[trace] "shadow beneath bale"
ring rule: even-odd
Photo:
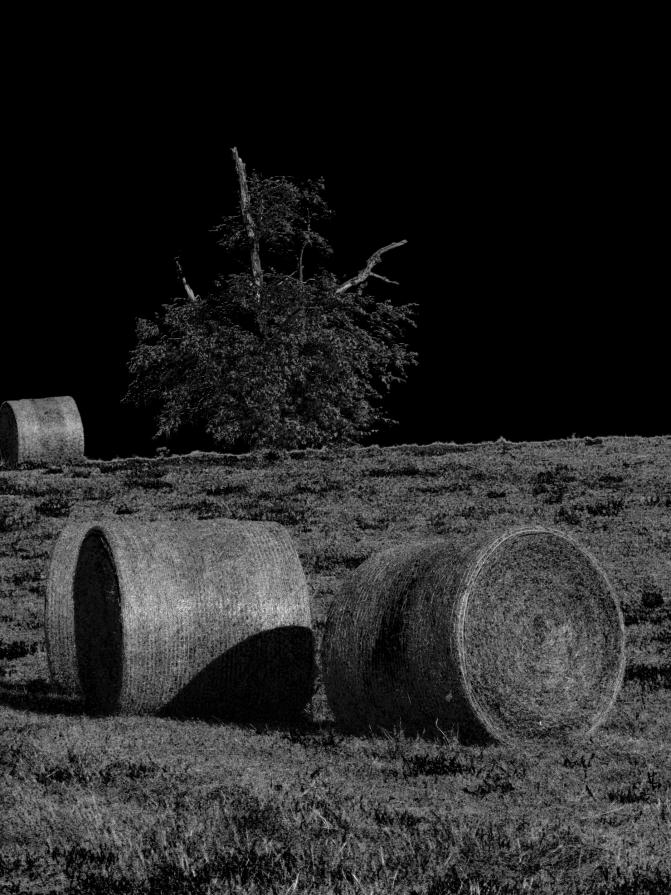
[[[23,682],[0,682],[0,705],[17,710],[56,715],[81,715],[85,712],[81,700],[58,693],[49,682],[41,679],[34,679]]]
[[[203,669],[164,707],[160,714],[179,718],[196,717],[284,727],[300,721],[313,694],[316,669],[315,665],[313,634],[309,628],[301,626],[288,626],[265,631],[246,639],[212,661]]]

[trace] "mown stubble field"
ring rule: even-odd
[[[658,893],[671,888],[671,437],[583,439],[530,444],[434,445],[230,456],[198,454],[184,458],[134,459],[19,471],[0,469],[0,893],[415,893],[421,895],[448,893]],[[237,518],[279,521],[291,531],[312,589],[317,640],[341,579],[375,550],[439,535],[467,545],[522,523],[546,524],[567,531],[595,554],[619,595],[627,624],[627,673],[623,690],[605,724],[590,739],[527,751],[497,745],[465,746],[447,731],[426,739],[406,737],[401,730],[346,737],[334,725],[319,686],[302,725],[268,728],[159,717],[87,718],[78,704],[51,691],[41,621],[51,545],[67,519],[128,513],[139,519]]]

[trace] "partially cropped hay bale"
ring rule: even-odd
[[[587,551],[563,533],[538,527],[510,531],[467,554],[453,544],[437,541],[389,550],[373,556],[350,575],[328,614],[322,653],[323,672],[328,700],[338,720],[349,728],[390,727],[400,721],[409,729],[457,729],[469,736],[489,735],[503,741],[521,741],[588,733],[604,719],[620,688],[624,671],[624,626],[620,610],[605,574]]]
[[[78,461],[84,458],[84,435],[81,417],[73,397],[63,396],[49,398],[6,401],[0,407],[0,456],[8,466],[51,464]]]
[[[309,595],[302,567],[287,531],[277,524],[224,520],[171,523],[150,523],[118,519],[66,526],[54,550],[47,587],[45,619],[48,658],[53,681],[68,693],[81,695],[90,711],[97,713],[142,713],[163,710],[178,714],[281,720],[299,714],[312,695],[314,664]]]

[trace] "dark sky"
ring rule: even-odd
[[[381,75],[358,90],[343,81],[317,91],[317,100],[273,84],[273,78],[247,96],[224,77],[218,86],[150,70],[137,77],[122,73],[118,64],[105,70],[64,64],[41,74],[10,102],[7,114],[10,162],[5,164],[5,285],[1,306],[0,399],[72,394],[84,418],[89,456],[152,451],[150,420],[120,404],[136,316],[150,314],[180,291],[172,260],[179,253],[193,287],[200,292],[226,264],[209,231],[222,214],[234,211],[237,193],[229,148],[236,144],[248,167],[269,174],[324,177],[335,217],[331,235],[336,250],[333,264],[342,277],[353,274],[377,247],[405,237],[408,245],[386,256],[381,272],[399,281],[398,299],[419,302],[419,325],[411,340],[421,362],[389,403],[401,425],[377,441],[540,439],[578,434],[651,434],[668,432],[668,327],[662,316],[668,301],[668,267],[662,226],[668,204],[662,122],[652,97],[615,79],[568,77],[565,71],[538,81],[527,73],[436,79],[435,72],[406,72],[392,85]]]

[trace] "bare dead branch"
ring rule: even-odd
[[[386,279],[378,275],[372,273],[373,267],[379,263],[383,254],[388,251],[406,244],[408,240],[403,240],[389,244],[379,249],[371,255],[363,269],[353,277],[349,279],[336,288],[336,294],[340,294],[348,290],[354,286],[358,286],[371,276],[375,276],[380,279]]]
[[[399,282],[378,274],[371,272],[369,276],[373,278],[376,278],[390,284],[395,285],[400,285]]]
[[[250,199],[245,166],[238,153],[237,148],[233,146],[232,151],[238,177],[240,197],[240,207],[249,242],[252,275],[258,300],[260,297],[263,275],[260,258],[259,243],[259,237],[255,227],[250,207]]]
[[[188,298],[195,301],[197,297],[188,283],[184,274],[179,257],[178,255],[175,259],[176,266],[178,275],[182,282],[186,293]]]

